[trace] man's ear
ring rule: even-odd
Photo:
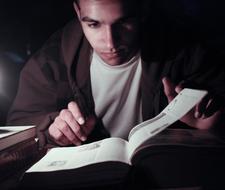
[[[79,20],[80,20],[81,16],[80,15],[80,9],[77,4],[78,3],[73,2],[73,6]]]

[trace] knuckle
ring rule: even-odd
[[[60,115],[60,117],[64,119],[68,117],[69,114],[70,116],[70,111],[66,109],[62,109],[64,110],[61,110]]]
[[[60,117],[58,116],[54,119],[54,123],[57,123],[61,121]]]
[[[51,132],[50,130],[49,132],[50,136],[57,141],[59,141],[63,138],[63,134],[59,131],[54,129],[55,130]]]
[[[61,131],[66,132],[68,131],[68,125],[66,123],[62,123],[60,126]]]
[[[57,142],[63,146],[66,146],[71,144],[71,142],[66,138],[64,137],[62,138],[58,141]]]
[[[81,129],[79,125],[76,125],[74,129],[74,131],[76,134],[80,134]]]
[[[74,119],[71,113],[70,113],[65,116],[65,120],[69,123],[71,123],[75,120]]]
[[[76,142],[77,140],[75,136],[71,136],[69,140],[73,142]]]
[[[62,133],[57,133],[59,134],[56,134],[53,136],[56,141],[61,141],[63,137]]]
[[[65,137],[64,134],[67,134],[69,129],[68,128],[67,124],[63,122],[60,122],[56,123],[52,123],[49,128],[48,131],[51,138],[54,139],[55,142],[65,145],[69,143],[64,143],[68,141],[69,142]],[[54,120],[58,120],[57,118]]]
[[[68,113],[68,110],[66,109],[62,109],[64,110],[61,110],[59,115],[60,115],[61,118],[65,118]]]
[[[73,102],[71,102],[68,104],[68,108],[69,110],[72,109],[77,106],[75,102],[71,101]]]

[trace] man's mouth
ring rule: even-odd
[[[101,53],[102,56],[108,58],[115,58],[120,56],[120,54],[118,53],[107,53],[103,52],[105,53]]]
[[[122,56],[123,52],[122,50],[117,50],[119,51],[111,52],[101,52],[101,55],[106,58],[110,59],[117,58]]]

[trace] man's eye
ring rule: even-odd
[[[133,29],[133,24],[132,24],[128,22],[121,22],[120,25],[119,23],[117,27],[121,29],[130,30],[132,27]]]
[[[89,22],[88,27],[93,28],[98,28],[99,27],[99,23],[90,23]]]
[[[135,24],[135,19],[134,18],[130,18],[119,22],[120,27],[127,28],[127,29],[132,28]]]

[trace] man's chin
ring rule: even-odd
[[[124,61],[120,59],[103,59],[104,62],[109,65],[113,66],[120,65],[124,63]]]
[[[126,63],[128,60],[129,62],[130,57],[128,56],[116,54],[100,54],[101,59],[107,64],[113,66],[120,65]]]

